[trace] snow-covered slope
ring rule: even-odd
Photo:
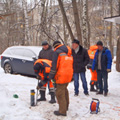
[[[67,117],[58,117],[53,114],[53,110],[58,110],[58,106],[57,103],[52,105],[47,102],[50,100],[50,96],[48,95],[48,91],[46,92],[47,100],[46,102],[42,102],[38,103],[38,106],[34,107],[30,107],[30,91],[31,89],[35,89],[37,84],[37,80],[35,78],[31,78],[19,75],[16,75],[4,74],[3,70],[0,67],[0,120],[120,120],[120,73],[116,72],[115,67],[115,65],[113,65],[112,71],[109,75],[109,96],[105,97],[101,95],[97,95],[94,93],[90,93],[90,95],[86,97],[83,93],[83,91],[80,80],[80,94],[78,97],[74,97],[74,87],[73,82],[69,84],[69,87],[68,87],[70,95],[70,106],[67,115]],[[90,114],[90,109],[89,111],[90,105],[90,101],[91,103],[92,98],[98,98],[100,101],[100,113],[96,114]],[[89,86],[90,77],[90,73],[91,72],[87,71],[86,76],[87,76],[88,86]],[[18,94],[19,98],[17,99],[13,98],[13,94]]]

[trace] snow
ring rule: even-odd
[[[69,109],[67,113],[67,117],[55,116],[52,111],[58,110],[58,104],[51,104],[49,103],[50,97],[48,94],[48,90],[46,93],[47,101],[43,102],[39,102],[37,106],[33,107],[30,107],[30,90],[32,89],[36,89],[37,81],[35,78],[32,78],[20,75],[15,75],[5,74],[2,68],[0,68],[0,120],[120,120],[120,91],[120,73],[116,72],[115,68],[115,64],[113,64],[112,71],[109,75],[109,81],[108,79],[109,85],[109,93],[107,97],[105,97],[102,95],[97,95],[94,93],[90,92],[90,96],[84,96],[83,91],[80,80],[80,93],[78,97],[74,97],[74,87],[73,82],[70,83],[68,87],[70,95],[70,104]],[[89,109],[92,98],[98,98],[100,101],[100,111],[97,115],[95,114],[90,114],[90,110]],[[88,69],[86,75],[87,76],[88,86],[89,88],[90,76],[91,78],[90,73]],[[20,97],[16,99],[12,96],[16,94]]]

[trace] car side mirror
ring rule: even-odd
[[[35,56],[32,57],[33,60],[37,60],[38,58]]]

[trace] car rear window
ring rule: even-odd
[[[18,48],[14,48],[16,49],[12,49],[10,50],[13,55],[22,56],[23,56],[24,50],[25,49]]]

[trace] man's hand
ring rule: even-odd
[[[93,65],[89,64],[87,65],[87,69],[89,69],[93,67],[91,66]]]
[[[107,69],[108,74],[110,71],[111,73],[111,69]]]
[[[41,80],[41,76],[37,75],[37,77],[36,78],[40,80]]]
[[[39,90],[40,88],[41,87],[37,86],[36,89]]]
[[[43,81],[42,80],[39,84],[38,82],[38,86],[35,88],[39,90],[43,85]]]

